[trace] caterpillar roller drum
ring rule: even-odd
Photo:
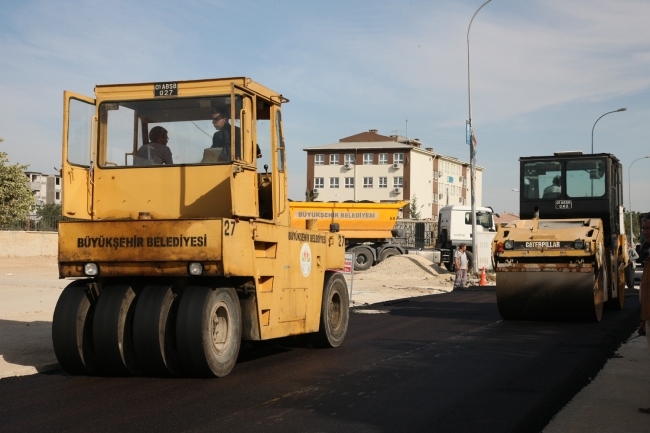
[[[348,326],[349,302],[346,280],[336,271],[344,266],[345,239],[334,225],[329,232],[291,225],[281,107],[288,99],[246,77],[157,83],[98,85],[93,98],[65,91],[62,172],[63,214],[71,219],[59,225],[59,277],[73,279],[63,292],[55,308],[52,329],[54,351],[62,368],[73,374],[221,377],[230,373],[236,363],[242,340],[253,342],[303,334],[317,347],[336,347],[343,343]]]
[[[497,277],[497,302],[500,314],[506,320],[600,321],[605,306],[615,309],[624,309],[625,271],[628,260],[623,218],[622,167],[617,158],[610,154],[583,154],[577,151],[556,153],[552,156],[520,158],[520,220],[499,225],[492,247],[493,258]]]

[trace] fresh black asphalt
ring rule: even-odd
[[[470,290],[390,302],[361,308],[375,314],[352,313],[346,342],[336,350],[275,344],[260,348],[243,345],[236,367],[228,377],[217,379],[118,377],[74,377],[62,371],[0,380],[0,430],[4,432],[72,431],[113,432],[185,432],[317,432],[538,432],[594,376],[638,324],[639,302],[633,294],[627,295],[625,311],[606,311],[600,323],[501,322],[494,291]]]

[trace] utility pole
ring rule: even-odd
[[[469,113],[469,118],[467,126],[469,135],[470,157],[470,178],[471,200],[472,241],[472,253],[474,257],[472,265],[472,273],[478,274],[478,261],[477,238],[476,209],[475,181],[476,173],[476,161],[475,157],[476,153],[476,141],[472,124],[471,82],[470,75],[470,31],[473,20],[480,10],[492,0],[488,0],[480,6],[473,16],[468,27],[467,37],[468,75],[468,91]]]

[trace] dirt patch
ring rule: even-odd
[[[418,255],[401,255],[394,256],[375,266],[363,272],[355,272],[352,286],[351,306],[358,306],[388,301],[388,300],[448,292],[453,290],[454,274]]]
[[[375,279],[379,280],[394,279],[424,280],[439,281],[449,280],[449,276],[453,276],[454,274],[439,266],[434,264],[420,256],[416,255],[401,255],[392,257],[365,271],[360,274],[360,278],[367,279]]]

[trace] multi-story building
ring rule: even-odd
[[[409,139],[397,135],[385,136],[378,134],[377,130],[372,130],[341,139],[336,143],[302,149],[307,152],[307,190],[315,201],[333,201],[337,202],[370,200],[380,202],[404,200],[415,202],[421,218],[437,219],[439,208],[446,205],[470,203],[469,164],[454,158],[435,153],[432,148],[422,148],[422,143],[417,139]],[[477,206],[481,206],[482,176],[483,167],[477,167],[475,188]],[[404,209],[403,218],[411,217],[409,207]]]
[[[52,203],[61,204],[61,175],[49,175],[37,172],[25,172],[28,179],[27,181],[27,185],[33,193],[35,201],[35,206],[39,206]]]

